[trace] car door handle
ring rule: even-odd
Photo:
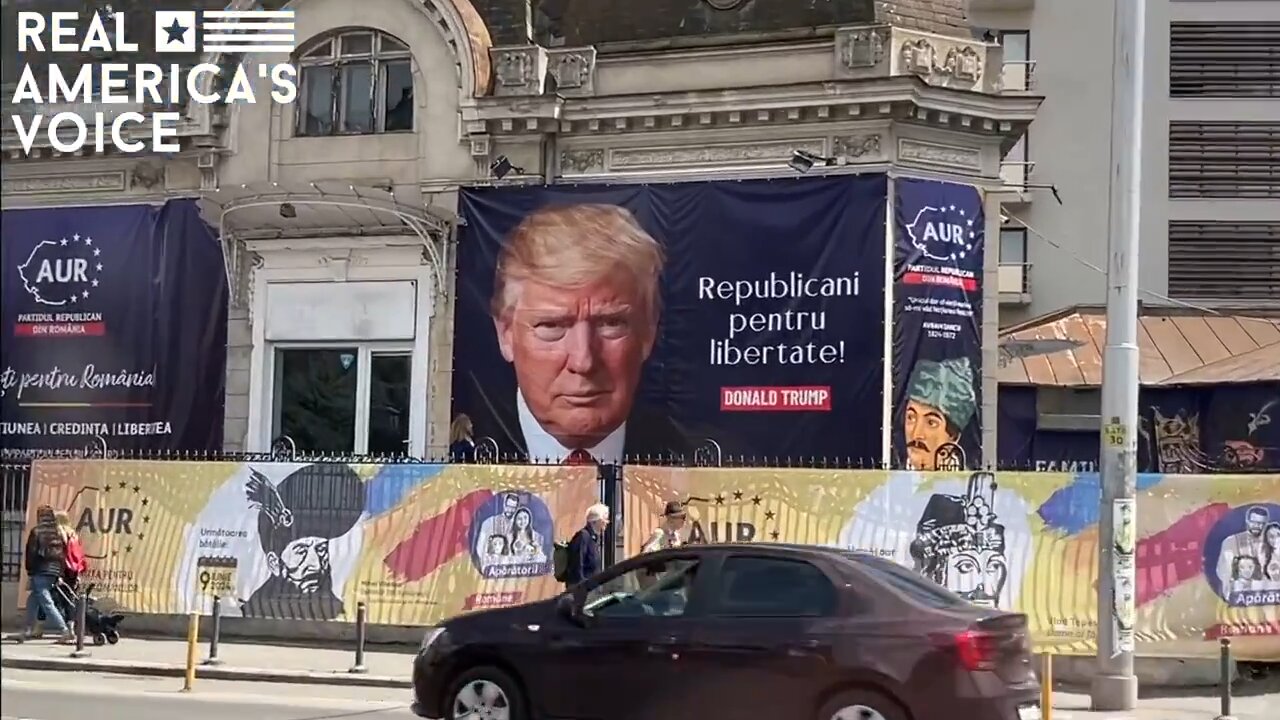
[[[650,640],[647,646],[648,652],[656,654],[666,654],[671,653],[679,649],[682,643],[676,636],[661,636]]]
[[[817,655],[823,655],[829,648],[827,645],[817,640],[804,640],[787,646],[787,655],[795,657],[811,657]]]

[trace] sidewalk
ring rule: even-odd
[[[201,665],[208,654],[208,642],[201,642],[197,655],[197,677],[210,679],[401,688],[409,688],[413,648],[398,648],[394,651],[376,650],[365,653],[366,674],[348,672],[355,661],[354,648],[349,650],[224,642],[219,647],[220,666]],[[118,645],[87,646],[88,658],[70,658],[74,646],[55,645],[49,640],[34,640],[20,645],[6,638],[0,648],[0,666],[38,670],[64,670],[161,676],[183,676],[185,669],[187,647],[185,642],[177,640],[122,638]]]

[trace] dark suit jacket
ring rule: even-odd
[[[584,527],[573,536],[568,545],[569,561],[565,578],[566,585],[574,585],[597,574],[602,568],[601,538],[588,527]]]
[[[623,453],[629,461],[642,462],[647,458],[691,458],[694,447],[684,430],[669,416],[637,404],[633,409],[627,421]],[[477,440],[477,458],[486,462],[491,458],[485,457],[486,438],[492,438],[498,446],[498,461],[528,459],[526,442],[521,431],[513,397],[501,407],[492,407],[492,413],[479,409],[467,411],[473,421]]]

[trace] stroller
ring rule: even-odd
[[[118,613],[105,613],[96,607],[96,599],[91,595],[95,585],[91,584],[85,589],[86,600],[85,623],[85,635],[92,638],[93,645],[116,644],[120,639],[118,627],[125,615]],[[78,578],[68,575],[60,578],[52,591],[53,599],[58,610],[66,620],[69,627],[77,620],[77,594]],[[45,620],[45,615],[42,609],[38,615],[38,619]]]

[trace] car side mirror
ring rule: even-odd
[[[556,607],[559,614],[571,622],[581,627],[586,627],[586,618],[581,609],[574,594],[572,593],[563,593],[557,600]]]

